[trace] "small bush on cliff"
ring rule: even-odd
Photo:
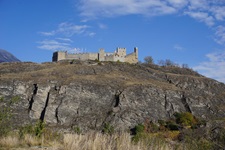
[[[2,97],[0,97],[0,102],[3,102],[4,100],[4,98]]]
[[[11,128],[11,126],[10,121],[12,116],[11,111],[12,110],[8,107],[4,107],[0,109],[0,136],[4,136],[8,134]]]
[[[165,127],[170,130],[172,131],[177,130],[179,130],[180,126],[174,121],[172,120],[170,120],[166,122],[166,126]]]
[[[73,128],[74,133],[79,134],[81,134],[81,129],[79,127],[75,126]]]
[[[23,139],[24,135],[29,134],[39,137],[42,137],[40,136],[44,133],[45,129],[45,125],[46,126],[44,122],[40,120],[38,120],[35,125],[29,124],[24,126],[19,129],[19,134],[21,139],[22,137]]]
[[[134,133],[136,134],[143,133],[145,130],[145,126],[143,124],[139,124],[135,126],[134,129]]]
[[[132,137],[132,141],[136,143],[139,142],[140,139],[144,137],[142,136],[145,136],[145,126],[143,124],[139,124],[135,126],[134,129],[132,129],[134,136]]]
[[[133,130],[134,134],[134,137],[131,139],[136,143],[141,139],[145,139],[147,136],[148,138],[148,134],[153,133],[155,133],[159,131],[159,127],[151,121],[150,122],[147,118],[144,123],[145,124],[139,124],[135,126]]]
[[[19,96],[15,96],[11,98],[10,104],[14,104],[19,102],[21,98]]]
[[[34,129],[32,125],[30,124],[20,127],[19,132],[19,137],[21,138],[25,138],[23,137],[27,134],[32,134],[33,136],[34,132]]]
[[[45,129],[45,123],[43,121],[39,120],[36,124],[34,129],[35,133],[35,134],[37,137],[41,137],[41,136],[43,133]]]
[[[197,124],[197,120],[196,119],[191,113],[187,112],[183,112],[181,113],[175,113],[174,115],[176,119],[176,121],[177,123],[182,125],[185,126],[192,126],[196,124]]]
[[[103,133],[107,134],[111,134],[110,135],[114,133],[114,127],[108,123],[105,123],[105,124],[103,128]]]

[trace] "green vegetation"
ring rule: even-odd
[[[10,134],[4,134],[4,136],[0,137],[0,147],[11,149],[10,148],[22,147],[43,146],[52,147],[60,149],[60,148],[70,150],[75,149],[92,149],[98,147],[98,149],[122,149],[120,150],[129,149],[133,150],[138,149],[166,149],[189,150],[200,150],[223,149],[225,146],[225,128],[214,128],[212,130],[197,125],[205,122],[199,120],[190,113],[186,112],[182,112],[180,113],[175,113],[173,119],[164,121],[165,120],[159,120],[155,123],[147,119],[141,124],[136,125],[133,130],[133,134],[132,138],[128,133],[118,133],[114,132],[114,127],[108,123],[105,123],[103,127],[103,133],[94,133],[94,132],[82,134],[80,128],[75,125],[72,129],[72,134],[61,134],[48,128],[45,123],[39,120],[34,124],[29,124],[24,126],[20,128],[18,132],[14,131]],[[0,120],[8,120],[5,118],[10,118],[9,110],[5,109],[1,111]],[[195,125],[195,128],[191,128],[191,126]],[[92,147],[86,148],[87,145]]]
[[[114,127],[108,123],[105,123],[103,129],[103,133],[112,135],[114,132]]]
[[[196,119],[191,113],[187,112],[182,112],[184,113],[175,113],[174,116],[176,117],[176,121],[177,123],[182,125],[183,126],[195,126],[193,125],[197,124],[197,120]]]
[[[45,126],[46,126],[44,122],[40,120],[38,120],[35,125],[29,124],[24,126],[20,128],[19,133],[19,134],[21,138],[25,136],[23,135],[30,134],[32,135],[40,138],[45,131]]]
[[[223,149],[225,146],[225,128],[223,127],[210,129],[205,127],[206,123],[205,121],[199,120],[189,112],[183,112],[179,113],[175,113],[174,115],[174,119],[173,119],[166,121],[162,120],[158,120],[158,124],[154,124],[152,121],[146,120],[143,124],[139,124],[134,127],[134,135],[132,139],[134,143],[142,142],[151,141],[154,139],[154,141],[158,141],[157,143],[165,144],[169,141],[174,141],[175,143],[175,149],[200,150]]]
[[[11,126],[10,121],[12,116],[11,111],[12,110],[8,107],[4,107],[0,109],[0,136],[4,136],[8,134],[10,132],[11,128]]]
[[[74,128],[73,126],[73,129],[74,133],[79,134],[81,134],[81,129],[80,128],[75,126]]]
[[[19,102],[21,100],[20,96],[15,96],[11,98],[10,104],[14,104]]]
[[[4,100],[4,98],[2,97],[0,97],[0,102],[3,102]]]

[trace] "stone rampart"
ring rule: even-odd
[[[79,60],[91,60],[108,61],[116,61],[132,63],[137,63],[138,61],[138,49],[136,48],[134,48],[134,52],[130,54],[126,55],[126,48],[117,48],[115,52],[113,53],[105,53],[104,49],[100,49],[99,52],[100,53],[86,53],[68,54],[70,53],[60,51],[56,52],[53,53],[52,61],[69,60],[74,60],[72,59]]]

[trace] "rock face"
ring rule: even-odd
[[[78,127],[83,131],[94,129],[101,130],[105,123],[110,123],[117,130],[125,130],[145,121],[147,119],[154,121],[171,118],[175,112],[190,112],[194,115],[206,119],[217,119],[225,117],[225,84],[206,78],[188,69],[172,67],[162,67],[151,65],[135,65],[115,63],[77,62],[72,63],[66,62],[48,63],[43,64],[27,63],[0,64],[0,99],[0,107],[9,106],[12,110],[14,119],[12,120],[17,127],[26,124],[37,121],[39,119],[44,120],[50,126],[59,127],[69,129],[72,127]]]

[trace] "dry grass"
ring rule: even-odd
[[[42,140],[38,138],[35,136],[29,134],[25,134],[23,140],[22,138],[21,143],[22,145],[33,146],[38,145],[42,145]]]
[[[66,150],[80,149],[81,150],[115,150],[113,149],[120,150],[137,150],[139,149],[138,146],[131,143],[131,139],[129,134],[124,133],[119,135],[120,134],[115,134],[111,136],[97,133],[89,133],[91,134],[84,135],[68,134],[64,136],[64,145]]]
[[[167,150],[171,149],[170,145],[168,143],[164,142],[160,142],[153,138],[149,141],[149,139],[145,141],[141,141],[137,143],[136,144],[132,142],[131,137],[129,133],[116,133],[112,135],[108,135],[94,132],[91,132],[84,135],[74,134],[66,134],[64,135],[62,140],[55,140],[47,141],[45,137],[38,138],[34,136],[27,134],[22,138],[19,138],[19,136],[15,134],[15,136],[9,135],[10,136],[0,138],[0,148],[7,149],[25,149],[23,150],[32,149],[36,149],[34,148],[38,146],[41,147],[47,147],[48,149],[55,150],[155,150],[153,149],[162,150]]]
[[[5,137],[2,137],[0,140],[0,147],[10,148],[13,147],[17,147],[20,143],[20,142],[17,136],[9,136]]]
[[[131,141],[131,137],[128,133],[114,134],[111,136],[103,134],[97,133],[90,133],[85,135],[69,134],[64,135],[64,141],[63,143],[65,150],[73,150],[77,149],[82,150],[151,150],[155,149],[160,150],[167,150],[172,149],[169,144],[157,141],[153,137],[152,141],[142,141],[135,144]],[[155,143],[150,143],[153,142]]]

